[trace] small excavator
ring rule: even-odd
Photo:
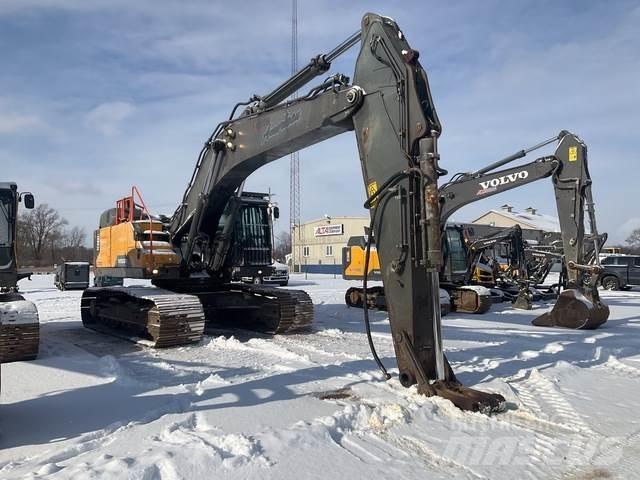
[[[342,264],[343,268],[342,277],[346,280],[364,280],[364,264],[366,248],[368,240],[366,236],[351,236],[342,250]],[[368,309],[386,311],[387,309],[384,293],[384,286],[372,286],[367,289]],[[382,280],[378,255],[374,243],[370,247],[370,255],[367,276],[368,280]],[[363,300],[362,289],[358,287],[350,287],[345,294],[345,303],[350,307],[363,308]],[[440,299],[441,315],[446,316],[452,309],[450,294],[446,289],[440,288]]]
[[[24,278],[30,278],[32,272],[20,271],[17,266],[17,248],[16,243],[17,231],[18,205],[21,201],[26,209],[32,209],[34,205],[34,196],[28,192],[19,193],[15,182],[0,182],[0,363],[24,360],[32,360],[37,357],[39,348],[39,320],[37,308],[33,302],[25,300],[23,296],[18,293],[18,281]]]
[[[270,93],[237,104],[206,141],[197,160],[194,174],[165,231],[151,221],[139,226],[150,250],[155,236],[180,259],[178,270],[151,263],[138,271],[137,276],[151,279],[154,287],[110,287],[86,289],[82,299],[83,321],[87,324],[162,330],[165,322],[170,323],[168,338],[200,329],[204,315],[216,321],[230,320],[241,327],[248,318],[275,332],[309,325],[314,311],[308,296],[302,292],[252,285],[231,285],[224,267],[233,236],[233,217],[237,214],[243,182],[260,167],[296,151],[352,130],[357,141],[367,199],[364,205],[371,213],[370,230],[376,239],[400,381],[405,388],[417,384],[418,393],[445,397],[462,409],[489,413],[503,409],[506,401],[501,395],[472,389],[459,382],[443,352],[439,298],[439,272],[442,266],[441,225],[456,200],[456,186],[467,186],[464,180],[443,191],[438,189],[438,178],[447,173],[439,165],[438,140],[442,131],[418,52],[412,48],[393,19],[368,12],[363,18],[360,29],[325,55],[319,55]],[[352,83],[347,76],[335,73],[294,100],[286,101],[292,94],[329,70],[333,61],[356,44],[360,45]],[[363,308],[370,346],[372,346],[367,309]],[[372,347],[373,358],[387,377],[386,370]],[[576,165],[581,168],[586,159],[579,151]],[[583,309],[578,312],[588,321],[592,315]],[[556,159],[549,176],[560,169]],[[561,169],[569,175],[576,169]],[[496,188],[490,180],[485,188]]]
[[[471,253],[468,247],[467,231],[463,225],[455,224],[447,224],[442,235],[444,264],[440,274],[441,300],[441,309],[444,315],[450,311],[478,314],[486,313],[491,307],[492,299],[489,287],[493,287],[495,283],[493,272],[479,264],[471,265]],[[368,239],[364,236],[354,236],[349,239],[347,246],[343,248],[343,278],[347,280],[363,280],[365,259]],[[370,309],[386,310],[386,303],[383,286],[373,286],[367,288],[367,302]],[[375,240],[371,240],[368,269],[368,280],[381,280],[380,265],[377,251],[375,247]],[[363,308],[364,298],[362,287],[349,287],[345,294],[345,302],[348,307]]]

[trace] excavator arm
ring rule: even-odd
[[[489,412],[499,409],[505,404],[503,397],[466,388],[458,382],[443,353],[441,337],[438,272],[442,264],[440,233],[440,205],[437,184],[438,177],[445,172],[438,167],[437,142],[441,128],[431,96],[426,73],[418,61],[419,53],[411,48],[396,23],[389,18],[369,13],[362,19],[362,29],[328,54],[315,57],[306,67],[269,94],[251,99],[241,115],[221,123],[204,146],[183,201],[174,214],[170,228],[173,243],[182,250],[184,267],[202,261],[212,278],[220,277],[230,238],[219,226],[223,210],[249,175],[263,165],[296,151],[353,129],[357,140],[373,233],[377,244],[400,380],[406,388],[417,383],[420,392],[447,397],[461,408]],[[341,74],[332,77],[297,100],[284,102],[287,97],[327,69],[334,58],[359,41],[361,46],[356,65],[353,85]]]
[[[567,269],[567,290],[561,294],[552,312],[543,315],[534,320],[534,325],[594,329],[606,321],[609,314],[608,307],[600,301],[597,289],[597,283],[601,269],[597,259],[602,239],[597,231],[594,206],[591,189],[592,183],[588,168],[586,144],[575,135],[563,130],[559,135],[528,149],[516,153],[475,172],[459,174],[451,181],[440,188],[441,216],[440,220],[443,225],[452,213],[472,202],[510,190],[544,178],[551,177],[554,188],[562,240],[563,256]],[[496,171],[500,167],[523,157],[530,152],[557,141],[558,143],[554,155],[539,158],[531,163]],[[585,209],[590,226],[590,235],[585,236]],[[587,263],[595,255],[595,264]],[[587,238],[593,246],[586,246]],[[587,286],[585,278],[590,278]]]

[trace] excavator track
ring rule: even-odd
[[[196,343],[203,337],[205,318],[201,303],[196,296],[174,292],[155,287],[101,287],[85,289],[81,302],[82,321],[84,326],[97,331],[124,338],[157,348]]]
[[[384,287],[379,286],[367,287],[367,308],[374,310],[387,311],[386,298],[385,299]],[[350,287],[345,294],[345,302],[348,307],[359,308],[364,308],[364,289],[361,287]],[[445,316],[451,312],[451,304],[448,297],[446,301],[443,302],[442,296],[440,299],[441,316]]]
[[[39,320],[36,305],[26,300],[20,295],[13,293],[0,294],[0,363],[31,360],[36,359],[39,351]]]
[[[83,325],[88,328],[156,348],[174,346],[198,342],[204,334],[205,322],[209,327],[240,328],[267,334],[278,334],[299,332],[310,328],[313,321],[313,302],[305,291],[282,289],[260,285],[232,284],[215,284],[204,282],[184,280],[177,284],[163,283],[166,288],[152,287],[112,287],[90,288],[84,291],[81,303]]]
[[[477,286],[446,287],[442,286],[447,290],[451,297],[453,310],[460,313],[483,314],[490,310],[493,301],[489,290],[483,287]]]
[[[369,309],[374,309],[386,311],[386,304],[383,287],[376,286],[367,288],[367,305]],[[347,306],[357,308],[363,308],[364,298],[364,290],[360,287],[350,287],[345,294],[345,302]]]
[[[441,301],[441,312],[442,316],[447,315],[451,309],[459,313],[467,313],[482,314],[487,312],[493,303],[490,294],[478,291],[478,287],[459,287],[461,288],[442,286],[451,297],[451,304],[443,304]],[[371,287],[367,289],[367,305],[369,309],[373,309],[387,311],[383,287]],[[364,290],[360,287],[350,287],[345,294],[345,303],[350,307],[359,308],[363,308],[364,298]]]
[[[306,292],[299,290],[284,289],[262,285],[246,284],[224,284],[211,289],[194,292],[201,300],[207,319],[207,325],[214,327],[226,327],[241,328],[265,334],[280,334],[293,333],[307,330],[311,327],[314,316],[312,300]]]

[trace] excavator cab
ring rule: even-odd
[[[17,280],[17,272],[14,255],[15,225],[17,198],[15,184],[0,184],[0,290],[8,290],[16,286]]]
[[[0,182],[0,293],[5,292],[17,291],[17,283],[20,279],[30,277],[31,272],[20,272],[17,267],[16,250],[16,245],[18,205],[21,201],[26,209],[34,209],[34,197],[30,192],[18,193],[16,184],[12,182]]]

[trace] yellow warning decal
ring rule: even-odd
[[[369,198],[376,193],[378,189],[378,185],[376,181],[371,181],[367,186],[367,192],[368,198]],[[377,197],[372,203],[371,201],[371,206],[375,206],[377,202]]]
[[[569,152],[568,159],[570,162],[574,162],[577,161],[578,154],[577,151],[577,146],[573,146],[569,147]]]

